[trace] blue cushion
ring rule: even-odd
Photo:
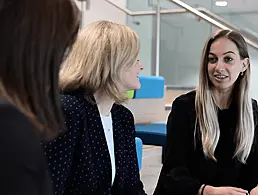
[[[135,125],[136,129],[136,136],[142,139],[143,144],[150,145],[162,146],[162,163],[164,162],[165,156],[165,152],[166,134],[166,121],[161,121],[163,122],[154,122],[150,124],[137,124]]]
[[[141,88],[139,90],[135,90],[134,97],[136,99],[153,98],[151,99],[162,98],[164,97],[164,79],[163,77],[151,76],[139,76],[139,80],[141,84]]]
[[[154,122],[150,124],[137,124],[135,125],[136,129],[136,136],[141,138],[144,144],[148,144],[155,145],[163,146],[165,144],[166,138],[166,121],[161,121],[163,122]]]
[[[141,139],[137,137],[135,138],[136,148],[138,162],[139,170],[141,170],[142,166],[142,156],[143,144]]]
[[[136,126],[136,131],[139,132],[143,132],[157,134],[165,135],[166,133],[166,121],[161,121],[163,122],[155,122],[148,124],[138,124],[134,125]]]

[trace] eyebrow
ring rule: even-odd
[[[237,55],[232,51],[228,51],[222,54],[225,55],[231,53],[235,55]],[[208,53],[216,56],[214,53],[210,52]]]

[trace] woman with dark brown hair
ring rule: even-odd
[[[51,194],[51,186],[49,182],[48,170],[43,150],[40,143],[44,139],[52,139],[62,127],[63,122],[60,108],[58,84],[58,77],[60,65],[67,50],[72,44],[77,34],[79,23],[79,17],[77,8],[72,1],[68,0],[0,0],[0,91],[0,195],[44,195]]]

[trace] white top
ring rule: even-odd
[[[110,113],[108,116],[100,115],[101,117],[102,124],[104,129],[105,135],[106,140],[110,156],[112,169],[112,177],[111,184],[112,186],[115,178],[116,169],[115,160],[114,144],[113,137],[113,131],[112,118]]]

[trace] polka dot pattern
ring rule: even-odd
[[[128,109],[121,105],[114,105],[111,110],[112,114],[116,168],[116,174],[113,186],[111,188],[111,179],[112,175],[111,166],[111,162],[105,136],[97,106],[86,101],[82,92],[76,93],[75,92],[68,94],[61,94],[61,100],[65,118],[65,123],[67,127],[66,131],[61,131],[59,136],[56,139],[44,144],[45,154],[47,156],[49,168],[52,176],[52,183],[54,187],[54,194],[57,195],[108,195],[124,195],[145,194],[142,183],[139,178],[139,172],[136,153],[135,142],[135,131],[133,115]]]

